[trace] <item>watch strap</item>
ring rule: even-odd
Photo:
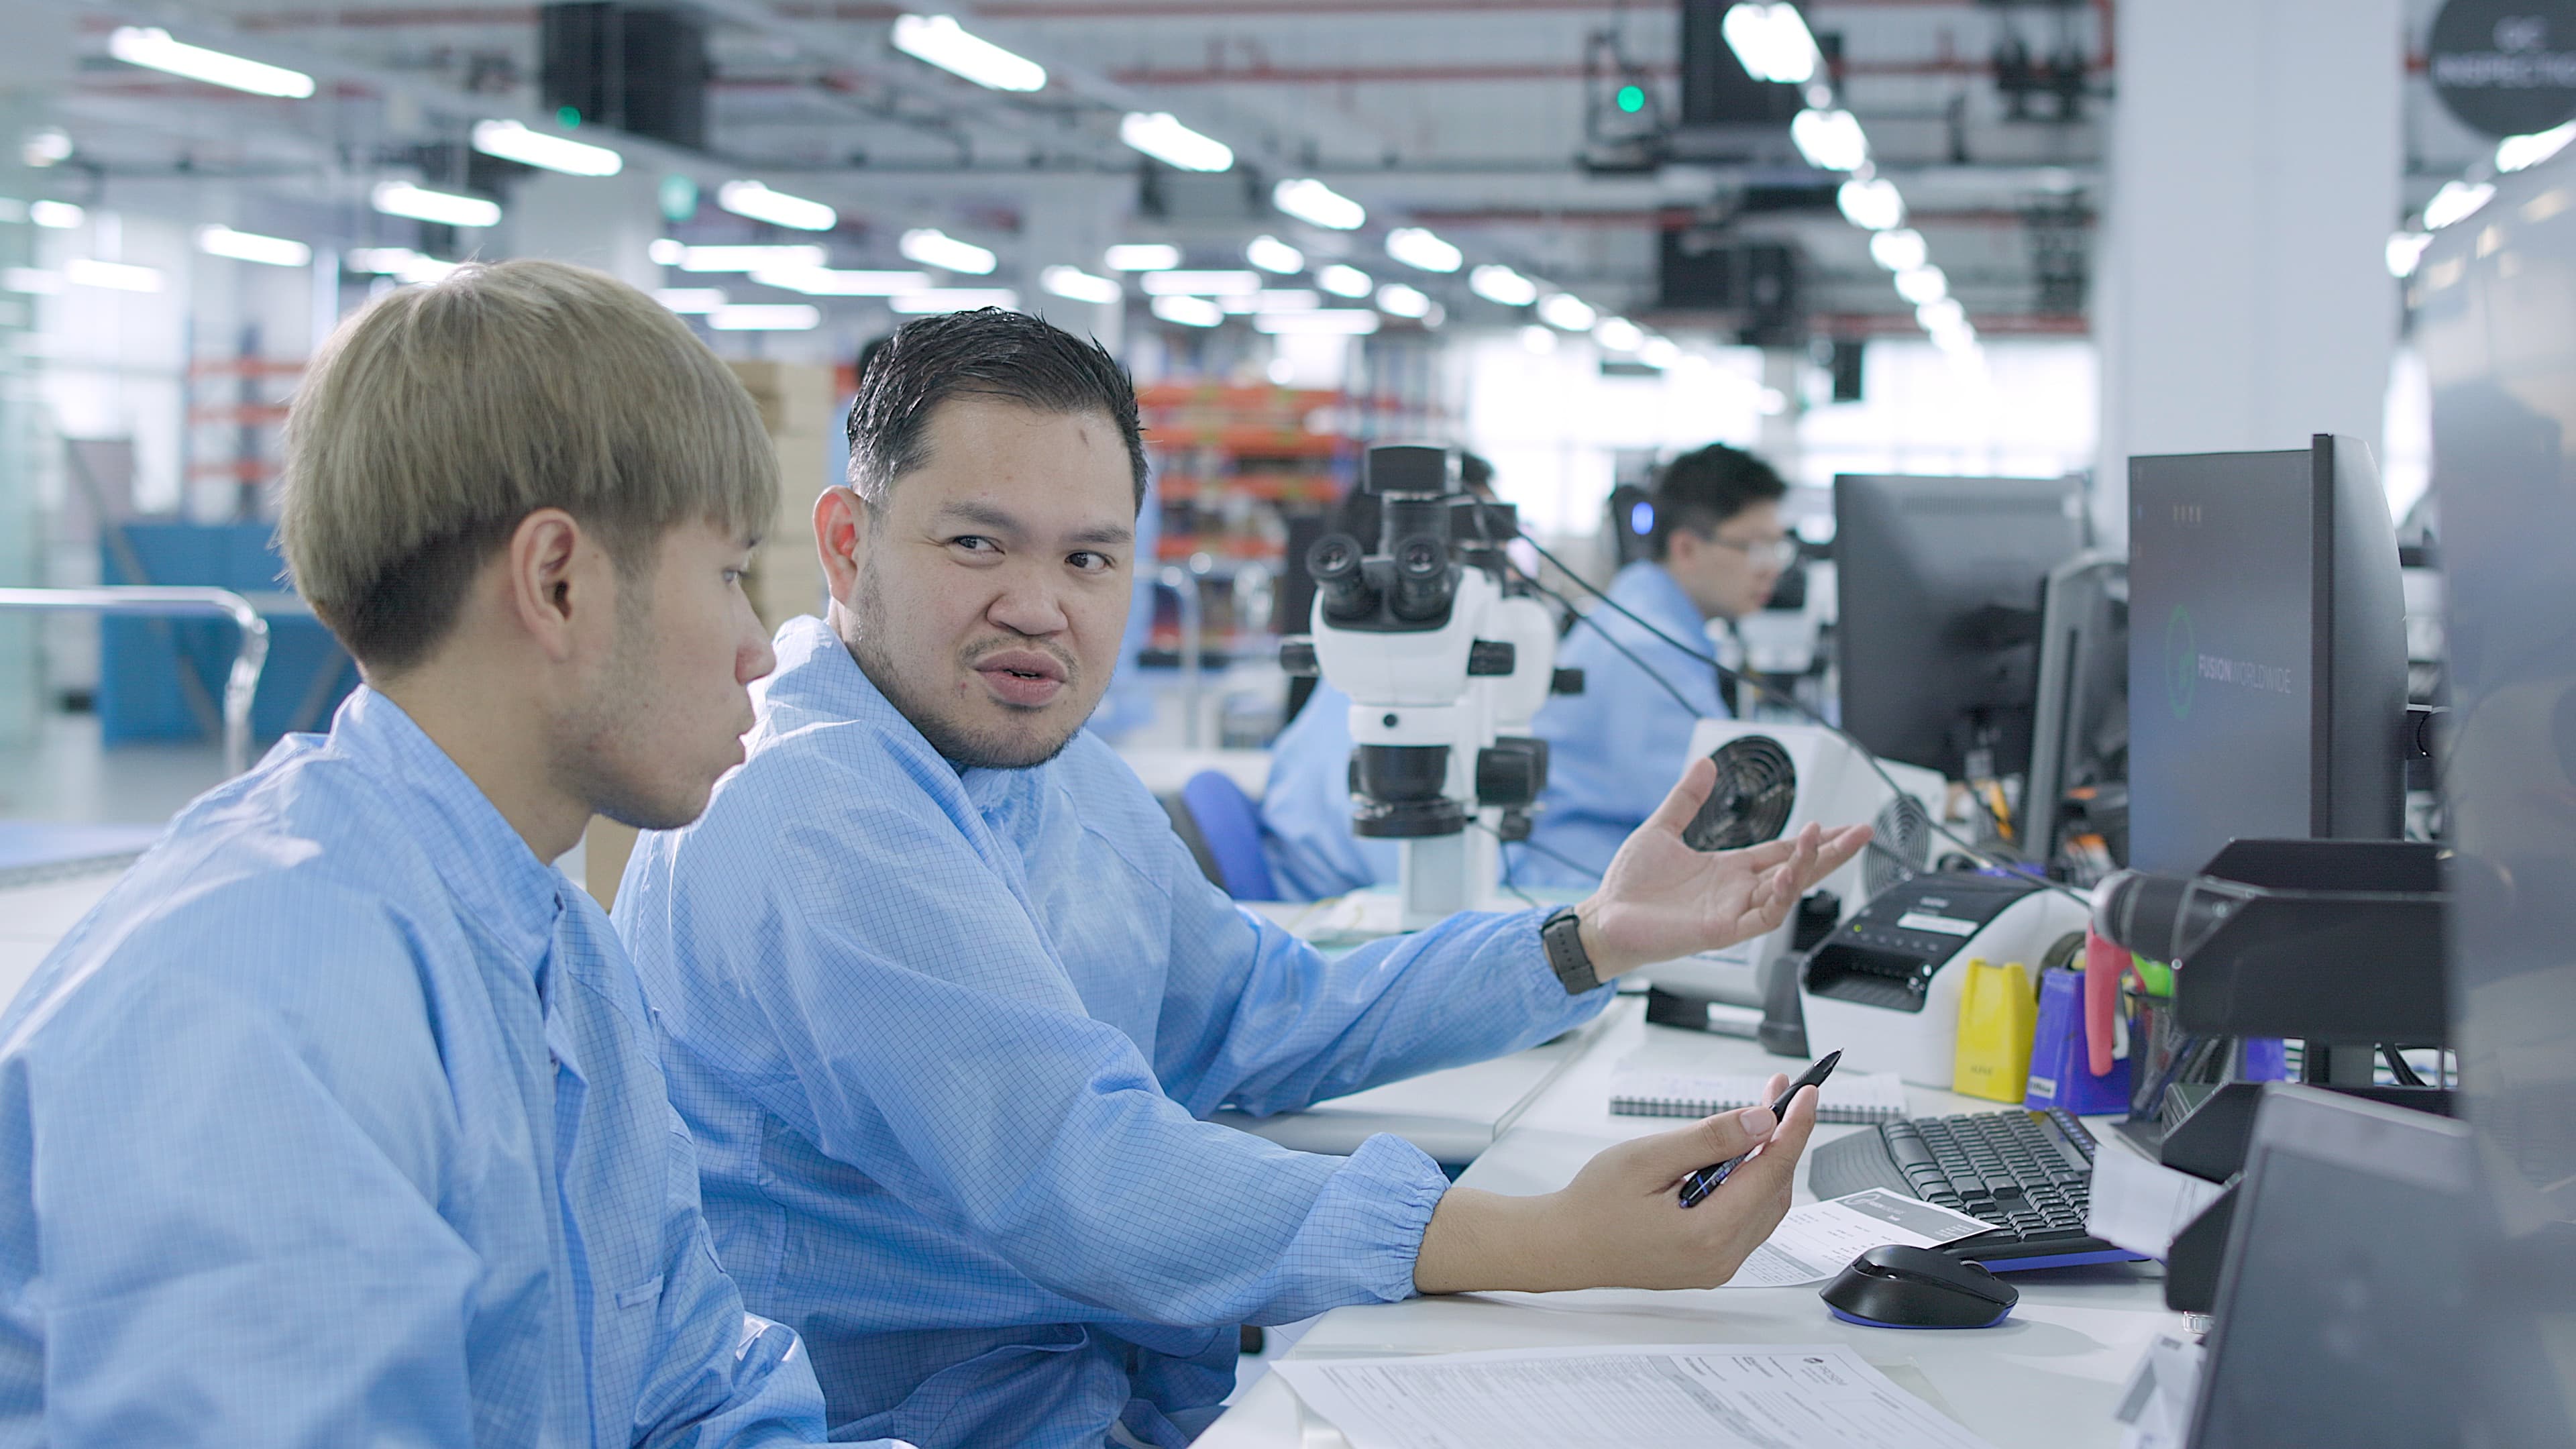
[[[1559,908],[1543,921],[1540,928],[1541,940],[1550,968],[1569,995],[1581,995],[1601,985],[1592,961],[1584,947],[1580,935],[1580,917],[1571,906]]]

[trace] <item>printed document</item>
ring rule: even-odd
[[[1994,1224],[1883,1188],[1870,1190],[1791,1209],[1768,1241],[1755,1251],[1724,1287],[1783,1287],[1813,1283],[1832,1277],[1868,1248],[1891,1244],[1928,1248],[1991,1230]]]
[[[2097,1152],[2088,1205],[2087,1231],[2106,1242],[2160,1260],[2166,1257],[2175,1236],[2194,1221],[2224,1190],[2223,1186],[2161,1165],[2123,1147],[2107,1143]]]
[[[1984,1442],[1870,1368],[1847,1344],[1826,1346],[1672,1345],[1512,1350],[1384,1359],[1283,1360],[1274,1367],[1311,1410],[1330,1422],[1358,1449],[1641,1449],[1666,1445],[1703,1449],[1989,1449]]]

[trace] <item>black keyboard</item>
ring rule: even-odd
[[[2078,1118],[2060,1108],[2043,1111],[2017,1110],[1892,1121],[1811,1149],[1811,1187],[1820,1200],[1874,1188],[1892,1189],[1993,1223],[1994,1230],[1946,1245],[1940,1251],[1999,1270],[2132,1260],[2137,1256],[2090,1235],[2085,1225],[2096,1140]]]

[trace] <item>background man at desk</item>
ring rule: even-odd
[[[1732,716],[1739,701],[1709,665],[1668,645],[1613,608],[1598,604],[1565,636],[1557,663],[1586,672],[1583,694],[1552,697],[1536,717],[1534,732],[1549,743],[1549,779],[1528,845],[1508,850],[1513,879],[1519,884],[1582,888],[1598,881],[1617,850],[1663,800],[1699,718]],[[1709,623],[1734,620],[1764,607],[1796,549],[1779,516],[1786,485],[1768,464],[1744,450],[1714,443],[1668,463],[1652,494],[1651,557],[1621,569],[1608,596],[1674,640],[1706,653]]]
[[[1108,680],[1125,620],[1144,465],[1132,387],[1106,353],[1034,318],[989,310],[908,323],[871,367],[852,424],[853,484],[819,500],[814,518],[833,597],[830,619],[788,623],[744,765],[697,827],[640,841],[615,907],[667,1030],[675,1098],[701,1138],[718,1251],[754,1305],[806,1333],[840,1434],[897,1433],[930,1449],[969,1444],[1185,1443],[1233,1384],[1237,1326],[1429,1291],[1721,1282],[1779,1218],[1813,1106],[1731,1115],[1609,1150],[1562,1192],[1524,1199],[1458,1190],[1410,1143],[1381,1135],[1347,1158],[1296,1153],[1202,1119],[1227,1105],[1265,1114],[1542,1041],[1599,1011],[1609,975],[1762,930],[1867,840],[1865,827],[1720,856],[1690,851],[1678,834],[1714,779],[1703,763],[1620,855],[1601,891],[1542,929],[1543,911],[1461,918],[1330,961],[1212,887],[1135,775],[1084,724]],[[1699,1209],[1676,1205],[1679,1176],[1765,1139],[1771,1146]]]

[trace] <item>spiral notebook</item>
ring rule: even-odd
[[[1687,1074],[1623,1063],[1615,1069],[1611,1086],[1611,1111],[1618,1115],[1695,1118],[1756,1105],[1770,1106],[1767,1076]],[[1905,1090],[1901,1079],[1893,1072],[1865,1073],[1837,1072],[1820,1089],[1819,1122],[1872,1125],[1906,1116]]]

